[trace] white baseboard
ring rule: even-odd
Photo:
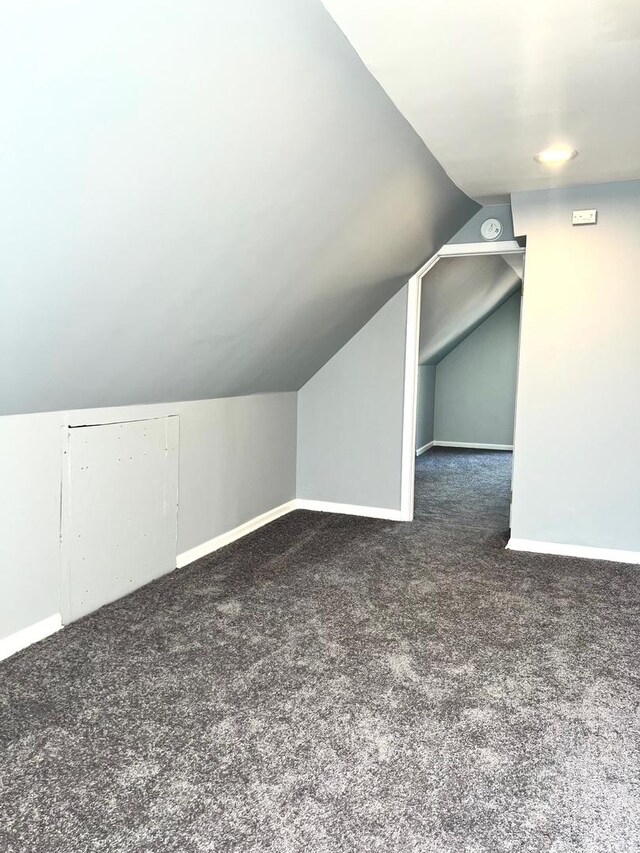
[[[416,450],[416,457],[418,457],[435,445],[437,443],[434,441],[430,441],[430,442],[424,445]]]
[[[513,451],[513,444],[503,444],[474,443],[464,442],[457,442],[436,440],[433,444],[440,447],[466,448],[471,449],[500,450],[509,451]]]
[[[567,556],[632,564],[640,564],[640,551],[632,551],[586,546],[563,544],[534,540],[511,538],[506,547],[510,550],[553,555]]]
[[[400,510],[371,507],[303,499],[295,499],[253,518],[233,529],[178,555],[176,561],[176,567],[181,568],[239,539],[286,514],[298,509],[346,514],[399,521],[404,519]]]
[[[0,660],[4,660],[21,650],[53,634],[62,628],[61,614],[57,613],[23,629],[3,639],[0,639]]]
[[[295,508],[323,512],[343,514],[389,520],[400,521],[405,520],[403,515],[400,509],[381,508],[305,499],[297,499]]]
[[[400,510],[362,506],[303,499],[294,499],[243,523],[235,528],[178,555],[176,559],[176,567],[181,568],[237,540],[292,511],[301,509],[345,514],[398,521],[405,520]]]
[[[196,560],[209,554],[237,540],[292,511],[299,509],[337,513],[398,521],[403,520],[401,511],[388,509],[301,499],[294,499],[247,521],[233,529],[178,555],[176,559],[176,567],[181,568]],[[4,660],[19,651],[49,636],[62,628],[61,614],[57,613],[0,640],[0,660]]]
[[[290,512],[297,508],[296,501],[292,500],[251,519],[237,527],[180,554],[176,557],[176,567],[181,568],[239,539]]]

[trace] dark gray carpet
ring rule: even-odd
[[[404,524],[299,512],[104,609],[1,664],[0,849],[5,853],[208,851],[324,851],[406,853],[410,851],[527,851],[629,853],[640,850],[640,779],[638,717],[638,646],[640,570],[629,566],[505,552],[509,454],[434,451],[420,458],[418,477],[418,521]]]
[[[511,452],[476,451],[437,447],[418,458],[416,466],[415,507],[414,513],[417,520],[432,522],[428,528],[468,527],[503,532],[508,531],[511,481],[511,466],[512,456]]]

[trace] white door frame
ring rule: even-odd
[[[446,244],[423,265],[411,278],[408,283],[403,410],[403,425],[401,487],[401,503],[400,518],[404,521],[412,521],[414,516],[415,452],[417,409],[418,354],[419,344],[421,292],[423,278],[442,258],[513,254],[524,255],[525,249],[515,240],[508,241],[450,244]]]

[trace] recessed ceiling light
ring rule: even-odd
[[[533,157],[539,163],[550,165],[555,165],[562,164],[577,157],[578,151],[565,147],[551,147],[540,152]]]

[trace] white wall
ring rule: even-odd
[[[295,497],[296,445],[296,393],[283,393],[170,404],[9,416],[0,418],[0,525],[0,639],[59,612],[60,570],[59,542],[60,524],[61,454],[64,427],[70,424],[101,423],[174,414],[180,416],[178,554],[195,547]]]
[[[513,484],[512,537],[519,539],[640,552],[640,337],[637,330],[640,313],[640,181],[513,194],[512,203],[516,233],[527,237],[526,275],[523,308]],[[572,209],[598,208],[598,225],[572,227]]]
[[[297,496],[304,499],[379,508],[400,509],[405,347],[408,287],[404,286],[298,393],[298,453]]]
[[[437,364],[435,387],[435,440],[440,441],[509,446],[513,444],[521,296],[520,291],[512,296]]]

